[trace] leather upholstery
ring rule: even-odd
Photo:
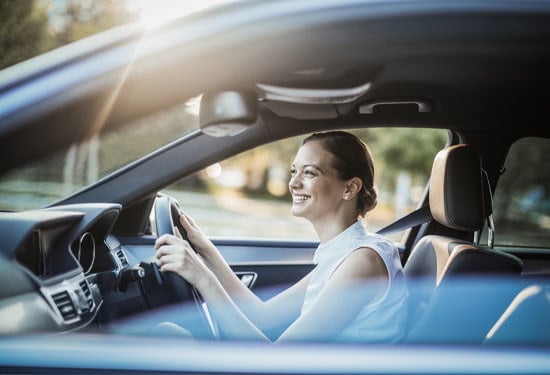
[[[439,223],[448,227],[460,230],[468,230],[477,231],[483,227],[485,216],[482,169],[480,159],[472,148],[467,145],[460,144],[442,150],[437,154],[433,165],[430,183],[429,198],[432,215]]]
[[[493,285],[482,285],[479,279],[487,276],[507,278],[511,276],[518,277],[522,269],[522,261],[515,256],[450,237],[429,235],[421,239],[412,251],[404,267],[409,289],[409,330],[405,342],[447,342],[451,337],[462,342],[481,342],[500,314],[517,291],[495,290]],[[429,203],[433,218],[441,224],[454,229],[473,231],[482,230],[486,213],[492,210],[485,206],[484,180],[480,159],[473,149],[466,145],[456,145],[440,151],[434,161],[430,186]],[[475,311],[484,311],[484,314],[474,314]],[[488,298],[492,298],[490,303],[484,305]]]

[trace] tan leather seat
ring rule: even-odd
[[[518,277],[522,268],[522,261],[514,256],[479,245],[473,242],[440,235],[428,235],[421,239],[412,251],[404,267],[410,293],[409,306],[409,331],[405,340],[411,342],[481,342],[500,314],[512,298],[505,290],[493,290],[495,285],[482,283],[484,277]],[[443,149],[437,154],[433,165],[430,183],[429,200],[430,210],[434,219],[446,228],[473,233],[481,231],[484,225],[486,212],[490,212],[484,205],[491,203],[484,198],[483,181],[483,172],[480,159],[475,151],[468,145],[460,144]],[[483,308],[484,314],[472,313],[479,308]],[[489,296],[493,300],[480,307]]]

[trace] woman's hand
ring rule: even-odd
[[[158,238],[155,244],[156,251],[155,255],[158,261],[161,272],[174,272],[182,277],[191,284],[198,288],[198,283],[205,280],[210,272],[198,254],[192,248],[188,242],[177,236],[167,234]]]
[[[185,213],[180,211],[180,215],[179,219],[181,224],[186,231],[188,239],[197,253],[201,254],[207,262],[212,255],[218,252],[214,245],[207,236],[203,233],[195,222],[190,216]],[[176,228],[174,232],[179,233]]]

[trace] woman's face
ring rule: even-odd
[[[335,157],[323,148],[320,142],[316,141],[311,141],[300,147],[291,167],[291,179],[288,186],[292,196],[292,206],[291,211],[293,215],[306,218],[312,222],[328,217],[332,217],[341,206],[346,188],[346,182],[340,179],[337,172],[332,166],[331,160]]]

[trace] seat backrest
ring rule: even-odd
[[[404,267],[404,271],[409,287],[409,330],[406,341],[447,341],[450,327],[461,330],[461,325],[450,321],[451,317],[455,317],[459,307],[472,308],[466,300],[475,301],[472,293],[466,293],[466,297],[472,297],[464,300],[461,289],[454,282],[467,276],[478,275],[518,276],[521,272],[522,264],[519,258],[499,251],[479,246],[475,243],[450,237],[435,235],[428,235],[421,239],[412,251]],[[483,173],[479,156],[469,145],[460,144],[443,149],[436,156],[432,169],[429,193],[429,205],[434,220],[448,228],[478,233],[483,227],[487,212],[492,212],[484,205],[489,204],[484,197]],[[476,326],[475,332],[459,331],[467,336],[463,341],[482,340],[492,323],[478,320],[471,327]],[[505,308],[507,301],[500,305],[494,302],[486,308],[499,310]],[[462,299],[458,307],[451,299]],[[465,310],[465,314],[471,316],[471,312]],[[454,310],[448,310],[452,304]]]

